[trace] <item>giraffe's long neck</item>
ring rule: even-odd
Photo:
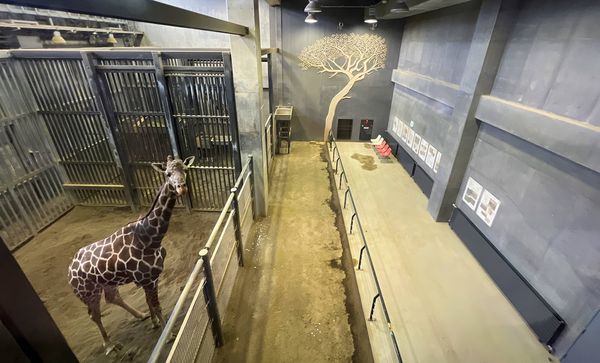
[[[136,228],[136,233],[144,245],[144,247],[158,247],[168,229],[169,223],[172,213],[173,208],[176,202],[177,195],[173,187],[167,182],[161,188],[154,204],[144,218],[137,221]]]

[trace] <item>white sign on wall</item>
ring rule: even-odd
[[[462,199],[472,210],[476,210],[475,209],[483,188],[480,184],[471,177],[470,176],[468,180],[463,194]]]
[[[434,164],[433,169],[434,172],[437,173],[439,168],[439,164],[440,164],[442,153],[438,151]]]
[[[493,195],[487,190],[485,190],[482,196],[478,206],[476,214],[489,226],[491,227],[496,215],[500,205],[500,201]]]
[[[414,139],[412,147],[412,150],[416,153],[418,153],[421,141],[421,136],[415,133]]]
[[[426,163],[429,167],[433,169],[434,164],[437,153],[437,149],[432,145],[430,144],[428,149],[426,159]]]
[[[410,149],[411,147],[414,139],[415,133],[413,129],[410,129],[408,135],[407,140],[407,144]]]
[[[429,144],[424,138],[422,138],[421,143],[418,154],[419,156],[422,160],[425,160]]]

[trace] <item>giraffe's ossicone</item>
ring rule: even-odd
[[[81,248],[75,255],[69,267],[68,274],[69,281],[76,295],[87,305],[90,317],[97,325],[103,338],[107,354],[120,345],[111,343],[101,321],[100,310],[100,299],[103,291],[107,302],[120,306],[139,319],[144,319],[149,316],[140,312],[123,301],[118,292],[118,286],[133,282],[144,289],[151,319],[155,326],[165,325],[158,297],[158,279],[163,269],[166,250],[161,246],[161,242],[168,229],[170,219],[177,197],[186,193],[186,171],[193,163],[194,157],[188,157],[183,161],[169,156],[166,163],[152,163],[153,168],[165,176],[166,180],[160,189],[152,206],[145,216],[122,227],[108,237]]]

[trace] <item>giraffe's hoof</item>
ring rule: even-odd
[[[113,352],[117,352],[121,350],[123,347],[120,343],[116,342],[118,343],[110,343],[105,345],[105,355],[109,355]]]
[[[141,314],[139,318],[138,318],[140,321],[144,321],[148,319],[149,317],[150,319],[150,314],[148,313],[144,314]]]

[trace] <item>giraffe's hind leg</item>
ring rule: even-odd
[[[103,347],[104,345],[106,355],[109,355],[113,350],[117,350],[121,349],[121,344],[115,344],[111,342],[107,333],[103,325],[101,320],[100,303],[100,299],[101,295],[97,294],[87,300],[88,310],[91,320],[95,322],[99,329],[103,339]]]
[[[142,320],[146,319],[150,316],[141,312],[127,304],[121,297],[118,290],[117,286],[105,286],[104,289],[105,296],[107,303],[113,304],[121,307],[130,313],[138,319]]]

